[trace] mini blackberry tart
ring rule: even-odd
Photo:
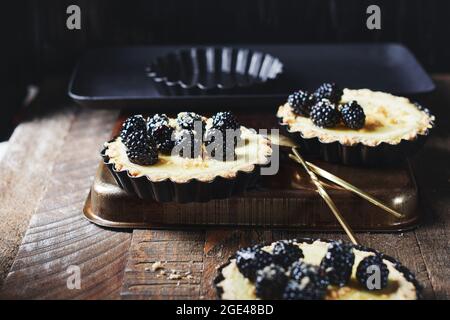
[[[378,300],[413,300],[420,299],[422,288],[410,271],[393,258],[386,256],[375,250],[358,245],[337,241],[304,238],[297,240],[282,240],[266,245],[256,245],[252,247],[240,249],[223,265],[218,270],[218,275],[214,281],[215,288],[219,299],[230,300]]]
[[[277,115],[280,126],[289,137],[299,144],[305,155],[313,155],[327,161],[346,164],[394,164],[412,155],[422,146],[434,125],[434,116],[426,109],[406,98],[392,95],[388,93],[372,91],[368,89],[340,89],[334,84],[324,84],[315,92],[310,94],[304,91],[300,91],[290,96],[286,103],[278,108]]]
[[[132,116],[124,122],[121,133],[115,138],[105,144],[101,154],[106,165],[122,189],[143,199],[153,199],[160,202],[204,202],[213,199],[223,199],[243,192],[255,184],[260,174],[260,168],[268,164],[272,153],[270,142],[267,138],[239,124],[231,112],[219,112],[210,119],[191,112],[182,112],[175,118],[170,118],[163,114],[157,114],[149,118],[138,115]]]

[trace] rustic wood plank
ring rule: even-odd
[[[433,204],[429,206],[422,226],[415,231],[420,251],[423,257],[436,298],[446,300],[450,299],[450,259],[449,255],[450,251],[450,226],[449,222],[450,216],[450,200],[448,196],[450,193],[450,187],[445,190],[424,191],[424,194],[427,194],[427,200]]]
[[[133,234],[128,263],[126,267],[121,295],[122,299],[200,299],[200,283],[203,270],[204,231],[198,231],[135,230]],[[156,269],[157,264],[161,264],[161,268]]]
[[[450,111],[448,107],[450,103],[450,75],[442,75],[434,77],[438,90],[424,102],[433,111],[437,119],[437,125],[432,136],[414,162],[414,167],[418,184],[421,192],[421,204],[423,216],[423,223],[415,232],[417,239],[436,298],[441,299],[450,299],[450,215],[450,168],[448,164],[450,151],[449,131],[450,125]]]
[[[8,146],[0,163],[0,171],[2,175],[0,182],[0,228],[0,287],[12,264],[22,238],[25,233],[31,216],[36,209],[46,189],[48,181],[46,178],[50,173],[59,154],[62,145],[73,121],[75,109],[70,110],[66,108],[50,117],[39,118],[23,123],[17,127],[10,139]]]
[[[108,111],[95,111],[83,110],[77,115],[61,148],[52,172],[41,179],[48,179],[48,189],[38,209],[31,219],[30,224],[13,265],[1,291],[0,296],[8,298],[33,298],[46,299],[51,298],[62,299],[73,298],[82,299],[105,298],[118,298],[124,269],[131,240],[131,233],[107,230],[90,223],[82,217],[82,208],[92,182],[93,175],[100,159],[98,152],[101,145],[109,136],[117,113]],[[79,266],[81,273],[81,289],[69,290],[67,286],[68,273],[67,268],[72,265]]]

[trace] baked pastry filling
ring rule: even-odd
[[[326,242],[319,240],[312,242],[301,242],[284,240],[275,242],[268,246],[257,246],[239,250],[236,255],[221,271],[221,281],[216,284],[221,292],[221,299],[325,299],[330,300],[341,299],[374,300],[383,299],[418,299],[417,287],[411,280],[412,275],[405,276],[404,269],[399,270],[398,266],[392,262],[373,252],[361,250],[341,242]],[[378,268],[379,280],[369,277],[374,274],[373,268]]]
[[[215,177],[234,178],[239,171],[250,172],[254,170],[256,165],[263,165],[268,163],[272,151],[269,140],[265,137],[246,127],[238,125],[234,118],[228,115],[216,115],[208,119],[192,113],[180,113],[176,119],[171,119],[164,115],[156,115],[147,120],[150,139],[155,140],[154,146],[141,147],[139,138],[135,144],[129,140],[134,138],[134,133],[123,134],[127,127],[125,122],[121,135],[114,140],[105,144],[105,153],[109,159],[109,163],[114,165],[115,170],[120,171],[126,170],[131,177],[147,176],[152,182],[169,179],[174,182],[186,182],[192,179],[196,179],[200,181],[210,181]],[[218,144],[216,149],[211,144],[213,139],[208,139],[208,134],[215,130],[223,132],[223,137],[226,137],[225,129],[235,129],[238,137],[227,142],[225,140],[223,146]],[[178,143],[181,143],[181,133],[189,140],[188,149],[182,149],[175,151]],[[196,119],[200,121],[199,127],[194,129],[194,123]],[[138,155],[136,161],[133,161],[135,148]],[[223,150],[222,156],[216,157],[215,151],[218,155]],[[161,129],[161,120],[166,129]],[[149,159],[148,154],[155,153]],[[198,133],[204,129],[204,133]]]
[[[376,146],[383,142],[394,145],[399,143],[403,140],[413,140],[419,135],[426,135],[428,131],[433,125],[434,117],[422,110],[408,99],[383,92],[377,92],[366,89],[353,90],[344,88],[341,95],[334,94],[333,98],[335,102],[331,102],[325,98],[317,102],[317,97],[310,98],[305,94],[298,94],[294,97],[289,99],[287,103],[279,107],[277,115],[282,124],[288,125],[289,132],[299,132],[303,138],[317,138],[323,143],[339,142],[345,145],[351,145],[359,143],[370,146]],[[313,104],[321,102],[322,106],[318,107]]]

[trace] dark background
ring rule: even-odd
[[[3,3],[2,13],[3,51],[7,58],[2,59],[1,94],[6,102],[0,110],[0,140],[11,131],[13,115],[20,109],[26,86],[31,83],[38,84],[55,75],[69,75],[80,53],[88,48],[127,45],[162,44],[271,43],[366,42],[401,42],[411,49],[428,72],[450,72],[450,0],[387,0],[383,1],[345,0],[150,0],[20,0]],[[66,8],[71,4],[80,5],[82,13],[82,29],[73,31],[66,29]],[[381,6],[382,30],[367,30],[366,25],[366,7],[374,3]]]

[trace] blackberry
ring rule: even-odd
[[[124,141],[132,132],[137,131],[141,131],[146,130],[146,122],[145,118],[141,115],[135,115],[128,118],[123,122],[122,127],[120,134],[121,139]]]
[[[323,300],[326,293],[326,290],[314,288],[311,284],[305,285],[294,280],[289,280],[285,288],[283,293],[282,298],[286,300]]]
[[[315,299],[313,300],[321,299],[325,296],[329,282],[328,277],[326,273],[322,268],[305,263],[301,261],[296,261],[291,265],[290,272],[290,277],[296,281],[300,285],[297,287],[293,286],[285,291],[285,295],[292,295],[291,299],[308,299],[306,300]]]
[[[381,255],[370,255],[372,256],[365,257],[359,264],[356,271],[356,277],[359,283],[365,288],[369,290],[379,290],[387,287],[389,271],[387,265],[383,261]],[[369,278],[378,274],[380,275],[380,279],[374,279],[374,282]],[[371,270],[372,265],[378,268],[380,272],[376,274],[375,270]]]
[[[156,125],[163,124],[168,126],[169,124],[169,119],[167,115],[165,114],[156,114],[154,115],[148,119],[147,123],[149,131]]]
[[[236,256],[236,263],[241,273],[247,278],[252,281],[255,281],[257,271],[272,263],[273,261],[272,255],[265,251],[261,249],[263,247],[256,245],[252,247],[243,248],[237,251]]]
[[[132,132],[128,135],[126,144],[127,150],[126,152],[130,162],[141,165],[152,165],[158,161],[158,157],[157,148],[155,143],[153,139],[148,135],[146,130]]]
[[[295,92],[289,96],[287,101],[289,105],[290,105],[294,113],[301,116],[309,117],[310,112],[312,107],[314,103],[314,97],[306,91],[298,90],[300,91]]]
[[[227,141],[227,135],[218,129],[214,128],[209,128],[205,134],[204,141],[206,150],[211,158],[216,158],[217,151],[220,150],[222,151],[222,157],[218,160],[227,161],[232,160],[236,160],[237,156],[235,150],[237,143],[237,137],[235,136],[233,141]]]
[[[199,131],[200,130],[199,125],[201,122],[201,127],[204,132],[205,127],[205,123],[200,115],[193,112],[181,112],[183,113],[179,113],[176,120],[180,128],[185,129],[191,130],[195,130]],[[197,123],[197,128],[196,126]]]
[[[201,156],[202,141],[201,136],[198,135],[196,131],[192,130],[184,129],[176,133],[176,137],[174,147],[176,145],[178,153],[181,157],[190,158],[196,158]]]
[[[323,99],[327,99],[333,103],[338,104],[340,101],[343,94],[343,90],[334,83],[323,83],[322,85],[318,87],[314,94],[316,101],[319,101]]]
[[[332,103],[329,100],[323,99],[313,106],[310,113],[310,117],[312,121],[316,126],[324,128],[330,128],[334,127],[338,124],[340,120],[340,116],[338,111]]]
[[[304,291],[302,287],[297,281],[293,280],[289,280],[285,288],[282,296],[284,300],[307,300],[309,299],[305,297]]]
[[[327,274],[331,284],[341,286],[341,287],[348,283],[352,273],[352,269],[354,262],[355,257],[353,252],[353,248],[351,244],[347,244],[340,241],[334,241],[329,244],[327,252],[321,262],[320,267],[324,269]]]
[[[340,109],[342,119],[344,124],[349,128],[357,130],[363,128],[365,123],[365,116],[366,118],[363,108],[355,101],[350,101],[350,102],[342,106],[341,111]]]
[[[163,153],[168,154],[171,152],[174,145],[174,141],[172,139],[172,135],[175,129],[171,127],[165,122],[157,122],[149,126],[149,133],[155,141],[157,145],[158,150]]]
[[[286,241],[277,241],[273,247],[273,254],[275,262],[286,268],[290,266],[294,262],[304,257],[302,250],[298,246],[292,242]]]
[[[288,281],[288,277],[284,268],[278,265],[272,264],[267,266],[262,269],[257,271],[255,284],[256,290],[256,294],[259,298],[264,299],[281,299],[283,295],[284,290]]]
[[[158,151],[164,154],[169,155],[170,155],[172,151],[175,144],[175,142],[171,140],[165,140],[165,141],[158,143],[157,146]]]
[[[228,129],[232,129],[234,130],[239,129],[240,125],[233,113],[229,111],[225,111],[227,112],[219,112],[212,116],[212,127],[220,130],[223,132]]]
[[[219,112],[212,116],[212,124],[210,129],[208,129],[212,131],[217,130],[221,131],[225,140],[228,135],[234,135],[234,147],[236,147],[240,140],[241,131],[240,130],[240,125],[235,116],[229,111],[225,112]],[[231,149],[231,146],[227,145],[227,149]],[[224,149],[225,152],[225,146]]]

